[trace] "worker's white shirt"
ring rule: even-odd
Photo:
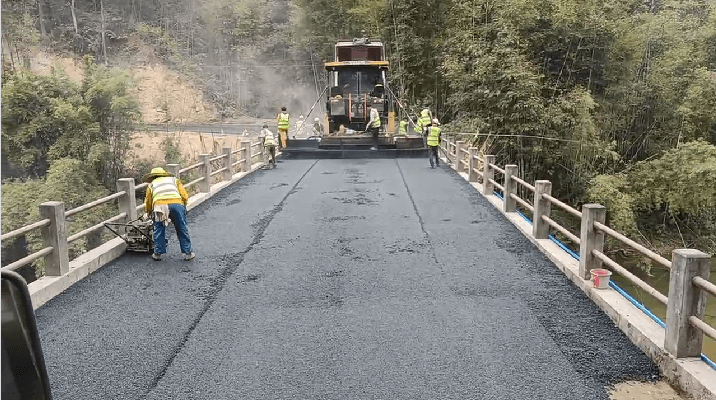
[[[277,139],[275,135],[268,129],[263,129],[260,134],[259,137],[262,139],[261,142],[263,145],[265,138],[264,140],[265,137],[270,135],[274,139],[274,143],[278,142],[277,141]]]

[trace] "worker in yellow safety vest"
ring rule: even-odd
[[[441,133],[440,124],[437,119],[433,119],[431,126],[428,130],[429,132],[427,138],[428,153],[431,167],[432,168],[439,166],[439,157],[438,152],[440,144],[440,139]]]
[[[408,124],[407,120],[401,120],[400,122],[398,136],[406,136],[407,134],[407,128]]]
[[[154,218],[154,226],[153,237],[155,249],[151,257],[159,262],[162,258],[162,254],[166,253],[166,228],[170,219],[174,224],[180,244],[181,251],[185,255],[184,260],[189,261],[195,258],[189,234],[186,216],[186,205],[188,201],[188,194],[180,181],[173,174],[166,172],[162,167],[152,169],[150,173],[143,177],[143,181],[148,183],[145,198],[145,219],[151,213]]]
[[[373,139],[374,145],[370,150],[377,150],[379,130],[381,126],[381,122],[380,115],[377,109],[369,103],[368,102],[367,107],[369,110],[369,121],[366,126],[366,131],[370,131]]]
[[[268,125],[265,123],[259,137],[263,139],[262,141],[266,151],[263,153],[270,155],[266,165],[267,169],[271,164],[274,169],[276,166],[276,147],[275,143],[274,134],[268,129]]]
[[[286,107],[281,107],[281,113],[277,116],[278,131],[280,139],[280,143],[279,144],[280,148],[284,148],[287,146],[287,142],[288,132],[290,124],[289,120],[290,116],[286,111]]]
[[[418,125],[420,132],[423,136],[427,136],[429,134],[428,129],[431,125],[432,121],[432,114],[430,110],[426,107],[421,111],[421,115],[418,119],[417,127]]]

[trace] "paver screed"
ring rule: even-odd
[[[38,324],[56,399],[239,399],[608,399],[603,386],[627,379],[657,378],[658,370],[607,318],[475,190],[447,168],[430,169],[426,159],[393,160],[290,160],[279,163],[278,169],[256,172],[189,213],[190,231],[198,256],[194,262],[183,262],[174,236],[165,261],[154,262],[146,256],[126,255],[77,284],[38,310]]]

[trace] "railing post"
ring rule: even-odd
[[[550,181],[546,180],[537,180],[535,183],[535,189],[533,207],[534,205],[533,220],[533,236],[537,239],[549,239],[549,226],[542,218],[543,215],[549,217],[551,212],[551,203],[542,197],[542,194],[551,194],[551,189],[552,185]]]
[[[49,254],[45,256],[45,271],[47,276],[61,276],[69,272],[69,259],[67,238],[64,203],[55,201],[51,201],[40,204],[40,214],[42,218],[50,220],[50,225],[42,228],[41,232],[43,240],[43,247],[53,247],[53,251]]]
[[[594,228],[594,221],[605,223],[606,217],[606,210],[604,206],[597,204],[586,204],[582,206],[582,214],[580,240],[579,274],[583,280],[587,280],[591,279],[590,272],[592,269],[601,268],[602,262],[592,254],[593,250],[603,251],[604,239],[604,233]]]
[[[125,223],[137,219],[137,211],[135,182],[133,178],[122,178],[117,180],[117,192],[125,191],[126,194],[118,199],[118,204],[120,213],[126,213]]]
[[[455,169],[458,173],[462,171],[463,170],[461,161],[463,158],[462,154],[462,150],[466,142],[462,141],[457,141],[456,144],[456,154]]]
[[[490,165],[494,163],[495,159],[495,155],[484,155],[483,176],[483,195],[493,195],[494,191],[494,185],[488,180],[493,179],[494,181],[494,171]]]
[[[223,154],[225,155],[224,162],[224,168],[227,168],[222,174],[222,181],[231,181],[233,174],[233,165],[232,167],[233,162],[232,147],[223,147]]]
[[[241,158],[245,160],[241,164],[241,172],[246,172],[250,171],[251,165],[251,150],[250,145],[251,145],[250,141],[241,141]]]
[[[180,169],[181,169],[179,164],[167,164],[167,172],[168,172],[172,174],[178,179],[180,179]]]
[[[666,329],[664,346],[666,350],[677,358],[688,357],[699,357],[702,350],[703,332],[690,324],[689,317],[693,315],[700,319],[704,317],[707,298],[707,293],[694,286],[692,282],[693,278],[697,276],[708,280],[710,271],[709,255],[694,249],[675,249],[672,254],[672,267],[670,276],[667,311]]]
[[[468,174],[468,182],[477,182],[477,174],[475,171],[477,168],[477,163],[476,156],[478,152],[478,148],[474,147],[470,147],[469,150]]]
[[[209,154],[201,154],[200,159],[203,164],[199,169],[200,175],[205,178],[201,181],[199,183],[200,192],[205,193],[210,192],[211,182],[211,165],[210,161],[211,155]]]
[[[504,169],[505,170],[504,179],[504,194],[503,208],[504,212],[516,212],[516,200],[510,196],[517,193],[517,182],[511,178],[518,173],[518,165],[506,165]]]

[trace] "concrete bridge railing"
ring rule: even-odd
[[[44,257],[46,278],[67,277],[71,271],[88,262],[84,254],[79,256],[74,260],[70,260],[69,244],[93,234],[101,233],[106,223],[117,222],[127,222],[137,219],[138,213],[142,213],[145,207],[144,202],[137,206],[136,192],[148,188],[147,182],[136,186],[133,178],[122,178],[117,181],[117,192],[110,195],[66,211],[63,202],[51,201],[40,204],[40,213],[43,219],[39,221],[1,235],[0,240],[5,241],[36,230],[40,230],[43,248],[5,266],[1,270],[16,270]],[[208,196],[212,190],[212,183],[227,183],[238,177],[234,174],[248,173],[265,163],[264,147],[258,142],[242,141],[240,149],[234,150],[230,147],[223,148],[221,155],[201,154],[199,163],[182,168],[177,164],[166,165],[168,171],[180,178],[196,170],[199,177],[183,185],[189,190],[197,186],[199,195]],[[73,216],[102,205],[111,203],[118,202],[118,214],[72,235],[68,235],[67,227]],[[106,249],[101,249],[92,261],[97,268],[124,252],[124,246],[116,246]],[[36,308],[40,306],[33,297],[33,304]],[[34,281],[29,287],[32,295]],[[257,163],[252,161],[258,157]]]
[[[448,137],[442,139],[441,146],[456,172],[466,174],[466,179],[470,182],[482,181],[482,193],[486,196],[496,194],[502,199],[502,211],[506,214],[517,213],[519,208],[532,214],[532,237],[536,239],[550,239],[550,229],[560,233],[579,248],[578,276],[583,281],[590,281],[590,270],[605,267],[617,273],[652,296],[667,307],[666,332],[663,347],[670,354],[677,358],[700,357],[704,333],[716,341],[716,329],[703,321],[708,294],[716,297],[716,285],[709,282],[709,254],[693,249],[678,249],[673,251],[671,261],[650,250],[609,227],[605,224],[606,208],[598,204],[585,204],[580,211],[551,196],[552,183],[547,180],[537,180],[533,185],[518,177],[518,165],[506,165],[502,168],[495,164],[495,155],[480,155],[478,148],[470,147],[463,141],[456,141]],[[667,297],[610,258],[604,252],[605,234],[617,240],[670,270],[670,283]],[[581,228],[579,234],[573,233],[549,217],[553,206],[580,220]],[[531,199],[523,199],[518,193],[532,193]],[[501,181],[495,178],[496,174],[502,175]]]

